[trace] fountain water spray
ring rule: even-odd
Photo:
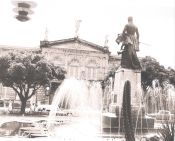
[[[60,110],[66,110],[71,111],[73,115],[69,119],[70,122],[66,125],[65,125],[67,129],[70,128],[76,128],[76,130],[88,132],[90,132],[86,134],[88,134],[96,129],[93,128],[99,128],[94,132],[100,132],[100,119],[102,103],[101,101],[102,97],[102,90],[100,82],[80,80],[75,79],[71,78],[73,79],[65,79],[58,89],[57,90],[53,99],[52,106],[53,107],[51,111],[50,112],[48,122],[48,127],[49,133],[53,133],[54,127],[55,127],[54,122],[60,120],[58,116],[56,116],[56,113]],[[88,128],[88,130],[85,129]],[[67,118],[69,117],[64,117]]]

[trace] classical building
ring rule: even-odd
[[[93,80],[103,80],[109,70],[109,68],[117,64],[116,62],[117,58],[111,57],[107,46],[100,46],[82,39],[75,37],[76,38],[71,38],[67,39],[52,41],[41,41],[40,45],[42,52],[47,59],[51,61],[56,65],[58,65],[64,68],[67,72],[67,78],[74,77],[78,79]]]
[[[111,68],[116,67],[120,64],[120,57],[118,56],[112,56],[108,49],[108,45],[101,46],[87,41],[82,39],[77,36],[77,37],[73,38],[58,40],[52,41],[48,41],[46,40],[40,41],[40,49],[39,48],[25,49],[26,50],[35,51],[39,50],[44,55],[47,60],[52,62],[56,65],[60,66],[66,70],[67,74],[66,73],[66,78],[70,78],[73,77],[77,79],[89,80],[93,80],[97,81],[99,80],[103,80],[108,73]],[[2,47],[0,47],[0,54],[12,51],[24,50],[24,48]],[[0,90],[1,88],[0,93],[1,97],[5,98],[3,93],[4,89],[1,85]],[[6,96],[8,96],[8,93],[12,93],[10,89],[6,88]],[[44,90],[40,90],[37,95],[42,95],[43,91]],[[40,96],[37,99],[42,101],[43,97],[42,99]]]

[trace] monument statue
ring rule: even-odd
[[[138,51],[139,35],[138,29],[133,23],[133,18],[129,16],[128,20],[128,24],[126,24],[122,33],[123,34],[119,34],[116,40],[118,44],[122,43],[121,50],[122,57],[121,60],[121,68],[116,70],[115,72],[115,76],[112,97],[112,101],[109,105],[109,115],[105,113],[102,117],[103,129],[107,131],[111,131],[111,130],[124,133],[126,141],[135,141],[135,131],[138,131],[139,133],[144,132],[148,132],[148,129],[153,129],[154,127],[154,118],[147,118],[145,115],[145,109],[142,103],[141,82],[141,66],[138,58],[137,57],[136,51]]]
[[[137,56],[136,51],[139,51],[139,32],[137,26],[135,26],[133,22],[133,18],[132,17],[128,17],[128,24],[126,24],[122,33],[123,34],[118,34],[116,41],[118,44],[122,43],[121,48],[121,52],[118,52],[118,54],[122,54],[121,65],[122,68],[133,69],[141,69],[141,66],[139,60]]]

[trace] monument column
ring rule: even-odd
[[[134,70],[122,68],[119,68],[116,72],[115,76],[114,87],[114,95],[116,95],[118,96],[114,97],[118,99],[115,99],[116,103],[114,103],[118,106],[122,106],[123,96],[123,92],[124,84],[126,81],[130,81],[131,85],[131,102],[132,106],[139,106],[141,101],[140,96],[141,95],[139,89],[141,89],[141,71],[139,70]]]

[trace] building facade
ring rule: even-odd
[[[64,39],[60,40],[52,41],[43,40],[45,41],[40,41],[40,49],[36,48],[37,49],[25,49],[26,50],[35,51],[39,50],[45,57],[47,60],[65,69],[67,73],[66,74],[66,78],[71,78],[73,77],[77,79],[90,80],[98,81],[99,80],[103,80],[108,73],[111,68],[117,67],[120,63],[120,57],[118,56],[112,56],[109,51],[107,46],[101,46],[76,37],[74,38]],[[16,51],[25,50],[23,48],[4,47],[0,47],[0,54],[8,53],[10,51]],[[4,87],[0,85],[0,96],[4,98],[5,99],[11,99],[8,94],[12,93],[11,89],[9,88],[5,88],[6,94],[5,98],[4,95]],[[40,90],[36,93],[38,94],[37,99],[41,101],[43,100],[48,102],[47,98],[40,97],[44,94],[44,90]]]
[[[74,77],[78,79],[91,80],[103,80],[106,75],[107,74],[109,69],[110,53],[107,46],[100,46],[87,41],[81,39],[77,37],[76,38],[72,38],[54,41],[41,41],[41,46],[42,53],[48,60],[52,62],[56,65],[58,65],[65,69],[67,72],[66,78]]]

